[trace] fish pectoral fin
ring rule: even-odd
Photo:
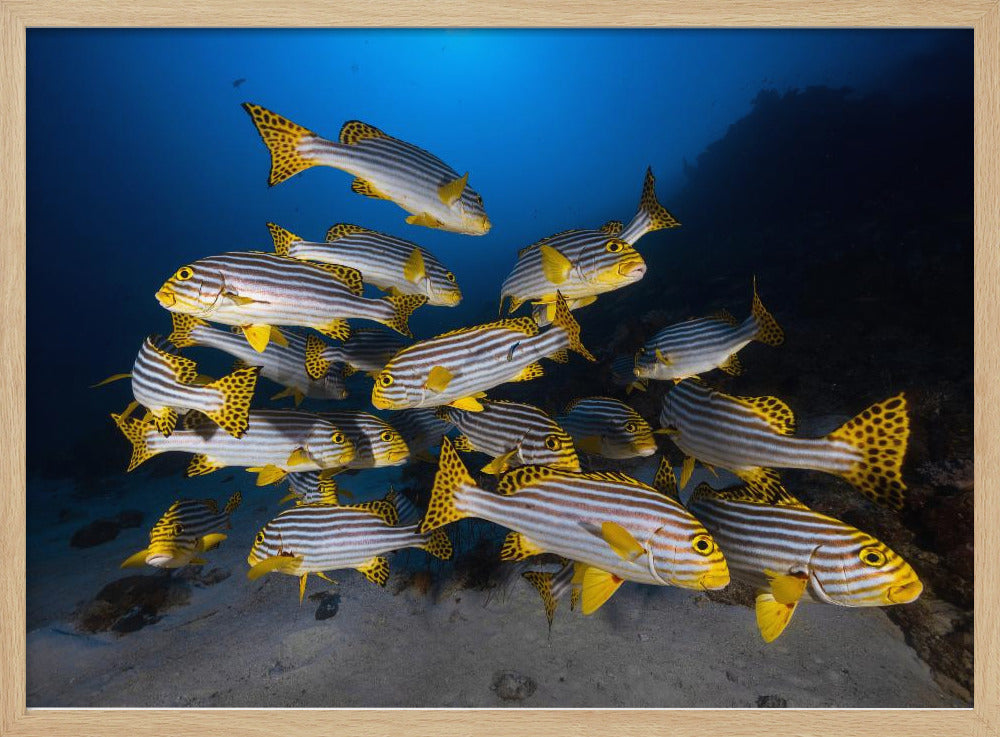
[[[595,567],[581,564],[582,568],[582,576],[580,577],[582,606],[582,611],[585,616],[591,614],[601,607],[618,589],[625,580],[613,574]]]
[[[449,207],[455,204],[460,198],[467,184],[469,174],[466,172],[463,176],[446,183],[438,188],[438,194],[442,203]]]
[[[434,366],[430,371],[424,385],[426,388],[439,393],[444,391],[450,383],[453,378],[453,374],[449,370],[442,366]]]
[[[272,401],[287,397],[295,396],[296,390],[292,387],[287,387],[274,395],[270,398]]]
[[[630,562],[635,560],[645,553],[645,549],[628,530],[619,524],[611,521],[606,521],[601,524],[601,536],[613,551],[623,559]]]
[[[511,531],[505,538],[500,554],[500,560],[505,561],[520,561],[546,552],[542,547],[527,538],[519,532]]]
[[[285,471],[272,464],[261,467],[253,467],[247,468],[247,471],[257,473],[256,486],[263,486],[275,483],[279,481],[285,477],[286,473]]]
[[[421,281],[426,278],[426,273],[424,260],[419,247],[414,247],[410,255],[404,264],[403,274],[405,279],[413,284],[417,284]]]
[[[271,339],[271,326],[254,324],[241,326],[243,332],[248,342],[255,351],[263,353]]]
[[[312,463],[312,460],[307,452],[304,448],[300,447],[292,451],[288,457],[285,465],[294,466]]]
[[[692,456],[685,456],[682,466],[681,474],[678,485],[678,490],[683,490],[693,474],[695,464],[695,458]]]
[[[596,435],[589,435],[574,440],[574,445],[577,450],[593,455],[600,455],[602,446],[600,437]]]
[[[303,573],[299,578],[299,604],[302,604],[307,583],[308,573]]]
[[[219,533],[211,533],[199,538],[198,547],[199,551],[208,551],[218,546],[222,542],[227,539],[227,535]]]
[[[376,556],[360,566],[356,569],[371,582],[383,587],[386,585],[389,575],[389,563],[387,558],[383,556]]]
[[[276,571],[289,574],[294,574],[303,560],[302,556],[278,555],[263,560],[251,566],[247,573],[247,578],[252,581],[257,579],[269,572]]]
[[[116,381],[132,377],[132,373],[118,373],[112,375],[101,381],[95,384],[90,386],[90,388],[95,388],[109,384]]]
[[[143,549],[132,555],[125,560],[120,564],[120,568],[140,567],[146,565],[146,559],[149,553],[148,549]]]
[[[666,356],[658,347],[655,352],[656,359],[665,366],[669,366],[673,363],[668,356]]]
[[[223,291],[221,295],[235,304],[241,306],[252,304],[258,301],[252,298],[246,297],[230,291]]]
[[[328,582],[332,584],[337,584],[337,581],[331,578],[325,574],[326,573],[321,571],[315,573],[316,576],[323,580]]]
[[[299,500],[303,498],[303,497],[299,492],[292,490],[277,502],[281,505],[293,500]]]
[[[462,397],[464,398],[457,399],[449,403],[449,406],[464,410],[475,412],[483,411],[483,406],[475,397]]]
[[[408,224],[414,225],[418,225],[433,228],[441,228],[442,222],[433,216],[425,212],[408,216],[405,220]]]
[[[808,575],[795,573],[781,574],[766,569],[765,574],[768,579],[773,597],[779,603],[789,605],[797,604],[805,591],[808,581]]]
[[[509,466],[510,459],[518,452],[516,448],[495,458],[481,469],[482,472],[492,475],[497,475],[507,470]]]
[[[767,642],[771,642],[777,638],[787,626],[798,604],[785,604],[778,602],[772,594],[766,592],[757,594],[755,607],[757,624],[762,637]]]
[[[577,309],[588,306],[593,303],[597,301],[597,295],[590,295],[576,299],[571,302],[571,309]]]
[[[561,284],[566,281],[572,268],[572,262],[557,250],[549,245],[543,244],[538,247],[541,255],[543,272],[547,280],[554,284]]]
[[[288,347],[289,345],[288,341],[280,329],[274,326],[271,326],[270,331],[270,341],[273,342],[282,347]]]

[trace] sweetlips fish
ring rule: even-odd
[[[305,128],[258,105],[244,102],[243,107],[252,119],[271,156],[271,167],[268,184],[274,186],[303,170],[318,165],[340,169],[354,176],[352,191],[370,197],[394,202],[410,214],[406,223],[471,235],[483,235],[490,231],[491,224],[483,205],[482,197],[468,185],[468,173],[461,175],[434,155],[414,145],[393,137],[371,125],[355,120],[344,123],[336,142],[325,139]]]
[[[316,336],[309,336],[306,343],[305,360],[305,369],[308,375],[316,381],[331,374],[331,368],[342,365],[341,373],[344,378],[362,370],[372,376],[378,373],[394,355],[412,342],[379,328],[360,328],[352,331],[350,337],[342,343],[331,345],[326,344]]]
[[[347,410],[335,412],[324,412],[319,415],[344,431],[353,444],[355,452],[353,458],[345,465],[344,469],[357,469],[404,465],[410,454],[406,443],[401,434],[389,423],[372,414],[355,410]]]
[[[567,408],[565,414],[557,418],[557,422],[573,437],[574,444],[581,452],[617,459],[644,457],[654,454],[657,448],[652,428],[647,421],[632,408],[619,400],[608,397],[585,397],[572,402]]]
[[[294,501],[297,507],[308,504],[325,504],[337,506],[341,505],[341,497],[353,498],[354,494],[348,490],[340,488],[334,478],[324,478],[321,472],[304,472],[288,474],[290,491],[279,503]],[[400,524],[409,525],[420,521],[424,514],[402,493],[391,489],[385,498],[395,506]]]

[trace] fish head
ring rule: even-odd
[[[348,395],[348,391],[345,384],[342,368],[338,367],[327,372],[325,376],[321,378],[319,382],[322,388],[322,394],[324,398],[339,399],[345,399]]]
[[[367,437],[371,443],[371,451],[376,467],[401,465],[408,460],[410,453],[407,444],[399,432],[387,424],[384,425]]]
[[[676,507],[676,521],[657,530],[650,542],[651,551],[661,550],[665,552],[663,559],[664,571],[656,570],[666,582],[679,587],[698,590],[712,590],[724,588],[730,581],[730,573],[724,555],[707,529],[678,503],[672,502]],[[656,563],[651,556],[651,566]]]
[[[836,543],[819,545],[814,551],[810,560],[809,573],[813,591],[819,594],[818,598],[843,606],[881,606],[910,603],[920,596],[923,586],[915,571],[904,559],[879,540],[856,530],[847,542],[840,540]]]
[[[318,422],[311,428],[303,447],[308,456],[315,464],[324,469],[342,467],[348,464],[355,458],[356,452],[355,444],[344,431],[328,422]]]
[[[195,542],[194,538],[185,533],[184,526],[179,518],[182,507],[182,502],[175,502],[151,530],[150,535],[150,543],[147,549],[146,564],[161,568],[179,568],[187,564],[195,555]]]
[[[491,230],[491,222],[485,211],[482,197],[469,187],[465,186],[460,197],[451,207],[452,214],[459,225],[455,229],[459,232],[471,235],[485,235]]]
[[[519,448],[522,461],[527,465],[545,465],[556,469],[574,472],[578,472],[582,469],[571,436],[560,428],[555,427],[544,433],[534,432],[528,433],[522,440]]]
[[[280,515],[269,522],[257,532],[246,562],[252,567],[265,560],[282,556],[292,556],[291,552],[284,549],[282,542],[282,533],[283,521]]]
[[[657,447],[652,428],[647,421],[637,414],[636,416],[625,421],[622,426],[622,433],[631,456],[647,457],[657,452]]]
[[[609,238],[605,236],[593,246],[587,249],[587,253],[579,259],[578,266],[580,272],[587,281],[614,288],[626,286],[642,279],[646,271],[646,264],[640,254],[627,242],[615,237]]]
[[[426,283],[426,295],[428,299],[428,304],[442,306],[456,306],[462,301],[462,293],[456,282],[456,278],[453,272],[447,270],[441,278],[428,279]]]
[[[399,379],[397,370],[390,361],[382,370],[375,375],[371,400],[374,407],[385,410],[406,408],[416,405],[422,397],[416,390],[416,383]]]
[[[648,350],[644,347],[636,353],[632,368],[632,372],[636,378],[645,379],[656,378],[657,365],[658,361],[657,357],[654,352]]]
[[[204,262],[195,263],[181,267],[166,281],[156,293],[156,298],[162,307],[173,312],[195,315],[206,314],[215,306],[225,289],[223,274]]]

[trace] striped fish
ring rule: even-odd
[[[436,417],[434,409],[409,409],[394,412],[392,416],[392,425],[403,437],[410,451],[410,458],[432,462],[436,462],[436,457],[430,454],[431,449],[438,445],[443,437],[451,430],[451,424]]]
[[[633,246],[646,233],[661,229],[679,227],[680,223],[656,200],[653,174],[648,170],[638,211],[629,226],[623,230],[620,222],[611,221],[597,230],[571,230],[548,237],[521,250],[514,268],[504,281],[501,292],[501,306],[505,298],[509,298],[509,311],[513,312],[530,299],[536,307],[536,318],[543,324],[552,321],[557,290],[563,294],[572,310],[592,304],[600,294],[619,289],[641,280],[646,272],[645,262]]]
[[[410,214],[406,223],[472,235],[485,235],[491,227],[481,196],[468,186],[468,173],[462,176],[434,155],[409,143],[392,137],[371,125],[355,120],[344,123],[337,142],[328,140],[256,104],[244,103],[243,107],[251,117],[271,156],[270,187],[305,169],[318,165],[340,169],[354,176],[352,191],[369,197],[393,201]]]
[[[178,416],[195,409],[206,416],[235,438],[240,438],[247,431],[249,410],[260,369],[256,367],[245,367],[217,380],[199,374],[196,362],[177,353],[171,345],[158,336],[150,336],[143,342],[130,374],[116,374],[94,386],[98,386],[130,376],[134,398],[147,409],[147,417],[161,434],[169,437],[177,422]]]
[[[681,488],[686,484],[696,459],[706,465],[726,468],[751,485],[763,488],[779,483],[772,468],[811,469],[841,476],[871,500],[897,509],[902,507],[905,487],[900,474],[910,431],[905,396],[901,394],[874,404],[827,436],[819,438],[794,437],[795,420],[791,409],[777,397],[736,397],[714,390],[697,379],[687,379],[674,387],[664,398],[660,419],[662,429],[687,456],[681,479]]]
[[[607,397],[590,397],[577,400],[569,405],[564,415],[557,418],[557,422],[572,436],[575,445],[581,452],[617,459],[648,456],[654,454],[657,449],[652,427],[633,409],[619,400]]]
[[[364,282],[395,294],[424,295],[430,305],[455,306],[461,301],[462,295],[454,275],[429,252],[411,242],[354,225],[342,223],[333,226],[327,231],[325,243],[318,243],[305,241],[276,224],[268,223],[276,253],[299,259],[339,265],[355,269],[361,273]]]
[[[412,343],[395,334],[379,329],[366,329],[352,330],[351,336],[341,344],[329,346],[314,335],[307,339],[305,358],[305,369],[309,376],[317,380],[329,374],[331,367],[340,364],[344,365],[342,373],[344,378],[358,371],[364,371],[373,376],[382,369],[394,355]]]
[[[638,377],[635,372],[635,358],[628,356],[621,356],[614,359],[611,366],[611,377],[612,381],[615,385],[625,387],[626,394],[631,394],[634,390],[646,391],[648,383],[647,381]]]
[[[294,500],[297,506],[312,504],[325,504],[337,506],[341,505],[341,497],[353,498],[353,493],[339,487],[334,478],[324,478],[320,472],[290,473],[288,478],[291,491],[280,503]],[[405,495],[390,489],[390,493],[385,497],[394,505],[400,524],[407,525],[414,524],[420,521],[423,515]]]
[[[312,413],[287,410],[254,410],[250,412],[250,427],[242,438],[236,439],[218,429],[215,425],[193,413],[186,415],[184,429],[177,429],[168,437],[161,436],[152,425],[129,417],[128,413],[110,415],[134,448],[127,471],[131,471],[147,459],[164,452],[176,451],[194,453],[185,475],[189,477],[203,475],[228,466],[243,467],[259,474],[257,484],[262,485],[278,481],[288,472],[341,468],[351,462],[355,453],[354,445],[342,430],[330,422]]]
[[[242,498],[240,492],[235,492],[230,498],[221,513],[215,500],[179,500],[174,502],[153,527],[149,535],[150,543],[148,547],[132,555],[121,564],[121,568],[149,565],[160,568],[178,568],[188,565],[203,565],[206,561],[200,557],[201,553],[213,548],[227,538],[223,531],[231,528],[230,516],[238,507]]]
[[[347,411],[320,413],[320,417],[324,418],[343,431],[354,446],[354,457],[345,465],[345,469],[362,469],[402,465],[409,459],[409,450],[404,439],[394,427],[377,416],[359,411]]]
[[[180,268],[156,293],[156,299],[169,311],[241,327],[250,345],[262,353],[271,339],[282,345],[286,342],[276,326],[311,327],[335,339],[346,339],[350,332],[347,319],[358,318],[382,323],[403,334],[409,335],[408,316],[427,299],[413,295],[390,296],[384,299],[368,299],[361,296],[363,289],[360,273],[342,266],[311,263],[273,254],[250,252],[231,252],[205,258]]]
[[[418,525],[397,525],[397,511],[390,499],[348,506],[334,506],[323,504],[297,506],[282,512],[258,532],[247,560],[249,565],[248,578],[254,580],[269,572],[278,572],[300,577],[299,600],[303,599],[308,574],[312,573],[328,581],[325,571],[351,568],[358,570],[371,582],[384,586],[388,580],[389,565],[386,553],[409,547],[421,548],[438,558],[448,561],[452,554],[452,545],[443,530],[427,534],[418,531]]]
[[[271,398],[293,397],[297,407],[304,398],[341,400],[348,396],[341,371],[329,371],[315,380],[307,374],[305,368],[305,356],[307,339],[288,329],[281,331],[288,345],[283,346],[272,340],[262,352],[255,351],[241,335],[211,327],[204,321],[189,315],[172,313],[173,331],[167,339],[177,347],[202,346],[214,348],[230,354],[246,365],[259,366],[261,375],[287,388]],[[317,336],[309,335],[308,340],[315,341],[322,348],[325,344]]]
[[[445,406],[438,409],[438,416],[454,425],[463,433],[452,442],[456,450],[469,452],[476,451],[490,456],[494,459],[481,470],[486,473],[498,474],[518,465],[543,465],[575,472],[580,471],[580,464],[571,438],[564,429],[544,412],[533,405],[504,401],[484,401],[482,412],[471,412]]]
[[[676,382],[719,368],[731,375],[738,375],[743,371],[736,353],[753,340],[773,346],[782,345],[784,333],[759,299],[754,281],[752,308],[751,315],[741,323],[724,311],[716,316],[694,319],[669,326],[657,332],[643,347],[636,357],[634,371],[636,376],[643,379],[672,380]]]
[[[479,400],[486,390],[507,382],[530,380],[543,375],[540,358],[548,357],[561,362],[567,361],[566,348],[572,349],[591,361],[595,360],[579,340],[579,327],[560,296],[553,326],[541,334],[535,321],[525,317],[504,320],[454,331],[415,344],[399,352],[376,377],[372,395],[372,404],[379,409],[398,409],[416,407],[450,405],[461,409],[482,410]]]
[[[657,585],[673,585],[700,590],[722,588],[730,581],[725,559],[703,526],[676,501],[630,477],[611,472],[575,473],[538,466],[523,466],[501,476],[496,494],[477,487],[447,437],[442,442],[440,461],[428,510],[420,528],[424,533],[465,517],[479,517],[511,529],[500,556],[504,560],[519,560],[542,553],[554,553],[578,562],[576,574],[582,585],[583,614],[589,614],[601,606],[625,580]]]
[[[688,500],[688,508],[708,528],[725,555],[733,577],[758,589],[756,601],[757,622],[763,638],[769,643],[778,637],[787,625],[800,601],[811,601],[848,607],[879,606],[908,603],[918,599],[923,585],[909,564],[879,540],[845,523],[809,509],[781,487],[763,490],[741,485],[719,490],[701,483]],[[669,494],[676,489],[672,468],[661,466],[656,484]]]

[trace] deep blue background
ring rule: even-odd
[[[51,464],[83,434],[108,431],[106,413],[123,405],[126,388],[89,391],[86,386],[116,371],[128,371],[143,336],[170,328],[152,294],[182,264],[223,251],[271,247],[264,223],[270,219],[304,237],[320,240],[327,226],[343,220],[408,238],[429,248],[455,272],[467,298],[458,309],[423,308],[412,323],[424,335],[470,322],[495,305],[500,283],[521,247],[551,233],[633,215],[646,165],[654,166],[661,201],[669,206],[685,185],[684,167],[747,112],[761,89],[850,86],[859,94],[918,97],[928,77],[899,73],[917,57],[962,39],[971,63],[970,31],[734,31],[668,30],[632,31],[253,31],[29,30],[27,51],[28,179],[28,465]],[[433,152],[461,172],[470,171],[470,182],[482,195],[495,228],[486,238],[474,238],[405,225],[400,207],[351,194],[348,174],[325,168],[310,170],[271,190],[266,185],[269,156],[239,102],[254,101],[333,139],[346,119],[358,118]]]

